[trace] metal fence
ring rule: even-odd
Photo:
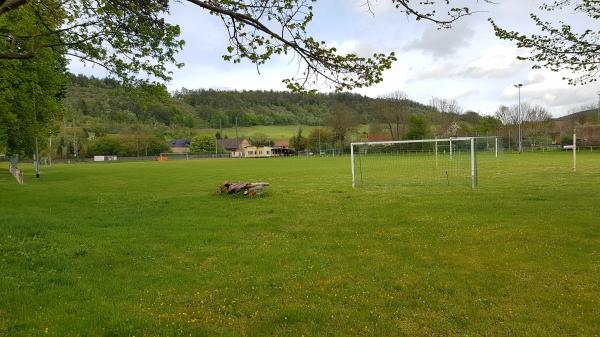
[[[561,145],[538,145],[534,146],[523,146],[523,152],[550,152],[569,151],[573,151],[569,148],[565,148]],[[581,145],[577,144],[577,152],[585,152],[600,153],[600,146],[593,146]],[[518,148],[506,148],[503,150],[507,153],[518,153]]]

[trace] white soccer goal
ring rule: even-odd
[[[396,185],[461,184],[469,184],[473,189],[477,187],[477,137],[455,137],[454,138],[374,142],[357,142],[351,144],[351,160],[352,186],[363,185]],[[494,154],[497,155],[499,151],[499,143],[494,139]]]

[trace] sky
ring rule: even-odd
[[[600,84],[571,87],[562,78],[564,74],[542,69],[531,69],[533,64],[515,59],[519,55],[528,56],[527,50],[519,49],[513,43],[497,39],[487,18],[492,18],[502,27],[523,32],[536,32],[528,13],[536,12],[540,1],[526,0],[499,1],[495,4],[472,0],[463,1],[481,12],[462,19],[451,30],[440,30],[433,24],[408,17],[393,7],[391,0],[372,0],[371,10],[364,6],[365,0],[318,0],[314,6],[314,19],[308,27],[309,34],[344,52],[353,52],[366,57],[376,52],[396,52],[398,60],[384,74],[382,83],[352,91],[374,98],[396,90],[404,91],[413,100],[427,104],[432,97],[456,99],[464,110],[472,110],[484,115],[493,114],[500,105],[513,105],[518,103],[518,90],[512,85],[522,82],[521,101],[541,105],[555,116],[561,116],[587,105],[597,105]],[[181,25],[182,37],[187,43],[177,59],[186,65],[180,69],[173,69],[172,80],[167,84],[168,90],[203,88],[249,90],[287,90],[281,80],[296,75],[297,63],[289,56],[276,57],[260,68],[260,73],[252,63],[232,64],[221,59],[228,45],[226,29],[218,18],[191,4],[173,2],[168,21]],[[563,19],[576,28],[600,29],[598,22],[587,21],[579,16],[563,12],[546,14],[544,18],[555,21]],[[80,62],[72,61],[70,65],[71,72],[106,76],[102,69],[85,67]],[[331,91],[328,87],[322,86],[319,91]]]

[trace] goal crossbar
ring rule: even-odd
[[[432,139],[412,140],[408,140],[388,141],[366,142],[355,142],[351,143],[351,146],[360,145],[382,145],[401,144],[424,143],[438,142],[461,141],[467,140],[476,139],[476,137],[452,137],[448,138]]]

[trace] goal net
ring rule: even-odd
[[[476,149],[478,162],[480,163],[483,161],[502,158],[503,154],[503,141],[501,137],[493,136],[481,136],[479,137],[474,137]]]
[[[462,185],[477,188],[477,139],[473,137],[458,137],[456,138],[416,140],[373,142],[360,142],[351,144],[351,159],[352,181],[353,187],[359,186],[388,185]],[[494,156],[499,149],[495,149],[487,155]]]

